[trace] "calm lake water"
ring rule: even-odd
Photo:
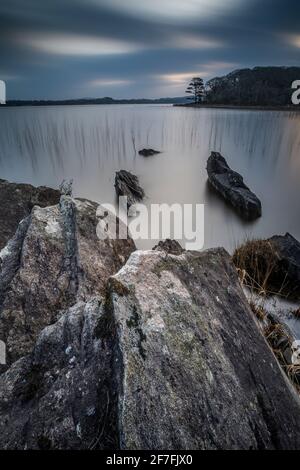
[[[111,105],[107,106],[81,106],[0,108],[0,177],[7,180],[57,187],[63,179],[73,179],[75,196],[85,197],[98,202],[115,202],[114,181],[115,170],[125,169],[137,174],[147,196],[145,203],[205,203],[205,247],[223,246],[230,251],[247,237],[264,237],[289,232],[300,240],[300,114],[287,112],[177,108],[170,106],[146,105]],[[209,190],[207,185],[206,162],[212,150],[221,152],[231,167],[242,174],[246,183],[262,200],[263,216],[257,222],[245,223],[217,196]],[[152,147],[163,152],[159,155],[145,159],[137,154],[142,147]],[[151,247],[152,242],[138,242],[139,248]]]

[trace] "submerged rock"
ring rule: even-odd
[[[240,270],[245,272],[247,277],[246,281],[250,287],[264,292],[268,294],[279,294],[290,299],[300,299],[300,243],[291,234],[287,233],[283,236],[274,236],[268,239],[262,240],[253,240],[246,243],[237,249],[232,257],[235,264]]]
[[[0,253],[0,340],[5,342],[7,350],[7,366],[32,350],[39,332],[46,326],[53,323],[62,315],[61,311],[81,300],[85,300],[90,296],[105,293],[107,278],[119,270],[135,247],[133,240],[99,240],[96,233],[98,221],[96,216],[97,204],[88,201],[72,199],[68,196],[62,196],[59,205],[43,208],[35,206],[30,216],[21,223],[14,237]]]
[[[125,170],[121,170],[116,172],[115,179],[115,185],[116,193],[118,197],[123,196],[127,197],[127,203],[128,209],[132,205],[140,201],[144,198],[145,194],[143,189],[139,185],[139,181],[137,176]]]
[[[242,290],[235,270],[227,253],[222,248],[201,252],[184,252],[178,256],[161,251],[134,252],[124,267],[111,280],[110,287],[111,311],[116,324],[118,347],[116,382],[119,406],[118,415],[120,447],[124,449],[297,449],[300,445],[300,414],[299,399],[291,385],[284,376],[275,358],[259,330]]]
[[[225,200],[231,204],[244,219],[249,220],[253,220],[261,216],[262,211],[261,207],[261,203],[255,194],[251,192],[249,188],[245,184],[241,175],[230,168],[225,159],[219,152],[212,152],[207,162],[207,171],[210,184]]]
[[[138,152],[139,154],[140,155],[146,157],[152,156],[161,153],[158,151],[150,148],[148,149],[145,148],[143,149]]]
[[[29,215],[34,205],[38,205],[44,207],[58,204],[60,197],[60,191],[42,186],[38,188],[28,184],[21,184],[11,183],[5,180],[0,180],[0,248],[1,250],[14,235],[20,221]]]

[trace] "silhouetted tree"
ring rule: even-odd
[[[199,103],[203,100],[205,89],[203,80],[199,77],[193,77],[186,90],[186,93],[192,95],[192,96],[187,97],[192,100],[193,100],[195,104]]]

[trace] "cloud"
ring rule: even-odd
[[[291,35],[287,35],[286,38],[286,42],[290,45],[297,48],[300,48],[300,34],[295,34]]]
[[[225,74],[236,68],[251,67],[258,65],[299,65],[300,49],[300,2],[292,0],[163,0],[27,0],[0,0],[0,78],[6,79],[10,98],[36,99],[79,98],[83,96],[100,96],[110,90],[112,96],[126,97],[140,97],[179,96],[184,93],[186,82],[195,74],[207,79]]]
[[[22,34],[17,37],[18,41],[34,49],[48,54],[72,56],[96,56],[124,54],[135,52],[141,48],[137,45],[130,42],[118,40],[113,38],[97,37],[92,37],[81,35],[60,34],[48,33],[36,33],[32,34]]]
[[[155,19],[161,19],[167,21],[172,21],[195,20],[195,17],[201,18],[213,16],[219,12],[229,11],[236,6],[246,2],[246,0],[216,0],[89,0],[92,2],[101,6],[106,5],[118,11],[122,11],[129,12],[133,15]]]
[[[158,75],[156,77],[157,79],[165,81],[174,86],[184,86],[192,77],[199,76],[203,78],[207,77],[209,73],[202,71],[191,72],[190,70],[190,72],[178,73],[174,73]]]
[[[122,86],[126,86],[131,84],[135,82],[132,80],[123,80],[111,78],[111,79],[105,78],[107,79],[96,79],[89,82],[87,84],[93,87],[109,87]]]
[[[160,80],[166,82],[171,86],[177,86],[184,87],[193,77],[198,76],[204,79],[210,78],[215,74],[216,70],[231,70],[235,67],[237,67],[237,63],[221,62],[212,62],[204,64],[200,64],[198,69],[196,69],[193,71],[189,71],[178,73],[174,72],[174,73],[159,74],[154,77],[156,80]]]
[[[21,76],[6,74],[8,73],[1,73],[1,77],[0,78],[5,81],[20,80],[23,78]]]
[[[170,42],[172,48],[175,48],[191,50],[197,49],[201,50],[202,49],[221,48],[225,46],[226,42],[216,39],[208,37],[188,34],[176,34]]]
[[[202,65],[203,70],[204,70],[207,77],[212,77],[217,72],[227,73],[227,71],[232,71],[232,70],[240,67],[239,63],[233,62],[212,61],[212,62],[207,63]]]

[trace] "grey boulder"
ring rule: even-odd
[[[60,192],[57,190],[43,186],[37,187],[27,184],[23,184],[11,183],[5,180],[0,180],[0,250],[4,247],[9,240],[14,235],[20,221],[29,215],[34,205],[38,205],[42,207],[58,204],[60,197]]]
[[[300,414],[299,399],[291,385],[283,374],[274,356],[260,332],[241,288],[229,255],[222,249],[175,254],[167,253],[161,244],[159,249],[145,252],[135,251],[120,271],[109,279],[105,296],[95,295],[80,300],[60,312],[56,321],[42,329],[36,337],[32,351],[12,364],[0,377],[0,449],[151,449],[155,450],[206,449],[296,449],[300,447]]]
[[[57,321],[62,311],[82,300],[84,301],[91,296],[104,294],[108,277],[117,272],[135,248],[134,242],[130,239],[122,240],[99,239],[97,234],[98,220],[96,213],[98,205],[89,201],[73,199],[69,196],[61,196],[60,205],[42,208],[34,205],[30,216],[21,223],[15,235],[0,253],[0,340],[5,341],[7,354],[7,366],[26,354],[30,353],[41,330],[48,325]],[[6,368],[0,365],[0,371]]]
[[[118,446],[116,427],[116,408],[111,390],[113,335],[109,338],[99,328],[103,315],[102,298],[94,297],[85,302],[80,301],[65,311],[57,322],[43,329],[38,337],[32,353],[16,361],[7,372],[0,376],[0,449],[29,449],[40,450],[63,449],[106,449]]]
[[[274,356],[258,328],[240,286],[237,274],[227,253],[222,248],[201,252],[187,252],[177,255],[158,250],[145,252],[137,251],[132,254],[127,263],[110,281],[111,311],[116,325],[118,348],[116,381],[119,405],[118,412],[120,448],[125,449],[296,449],[300,447],[300,417],[299,398],[283,374]]]

